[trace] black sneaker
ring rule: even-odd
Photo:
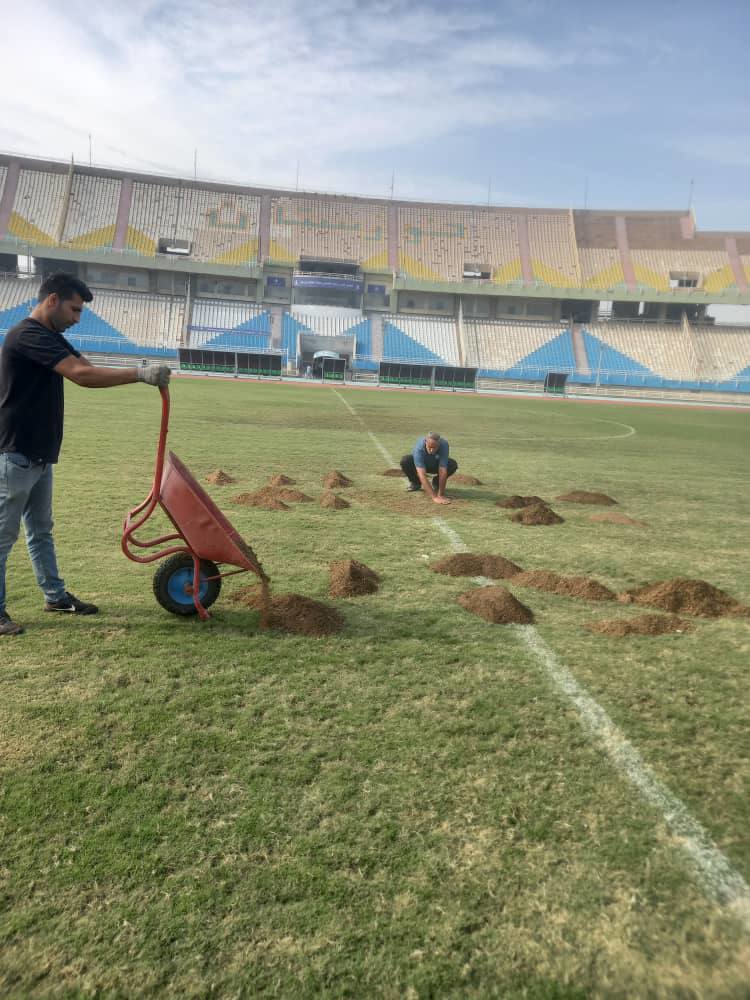
[[[22,626],[4,614],[0,616],[0,636],[7,635],[17,635],[21,634],[25,631]]]
[[[80,600],[67,591],[65,595],[61,600],[45,603],[45,611],[56,612],[61,612],[82,615],[90,615],[98,613],[98,606]]]
[[[437,493],[439,489],[439,480],[438,476],[434,476],[432,480],[432,484],[433,490]]]
[[[420,483],[415,483],[409,482],[406,488],[406,492],[416,492],[421,491],[422,488]]]

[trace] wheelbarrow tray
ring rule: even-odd
[[[159,500],[164,511],[198,558],[209,560],[215,563],[227,563],[241,568],[258,572],[259,563],[254,553],[179,458],[170,450],[165,464],[161,484]]]

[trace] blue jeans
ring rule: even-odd
[[[52,501],[52,464],[33,462],[20,453],[2,453],[0,457],[0,614],[6,614],[6,588],[5,581],[7,558],[18,537],[21,522],[23,519],[27,546],[37,581],[47,601],[57,601],[65,596],[65,585],[58,572],[53,536]]]

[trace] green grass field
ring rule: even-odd
[[[128,562],[118,549],[122,518],[149,490],[160,413],[158,395],[142,386],[97,392],[68,388],[66,440],[56,482],[56,530],[61,566],[70,590],[102,605],[96,618],[74,620],[45,615],[22,542],[9,563],[9,611],[28,628],[22,637],[0,640],[0,991],[3,997],[267,996],[394,997],[750,997],[750,924],[714,898],[657,806],[648,804],[586,729],[517,628],[491,625],[461,609],[455,598],[476,584],[431,573],[426,564],[453,551],[437,517],[472,551],[505,555],[525,568],[592,576],[617,591],[675,575],[701,578],[750,603],[750,538],[747,484],[749,414],[744,412],[175,379],[170,445],[200,480],[217,466],[238,478],[235,486],[206,488],[263,561],[275,588],[326,601],[329,561],[355,557],[382,575],[378,594],[334,603],[346,621],[341,634],[318,639],[259,630],[258,616],[227,599],[250,578],[229,579],[208,623],[171,617],[152,598],[152,569]],[[536,615],[536,632],[712,838],[734,870],[750,881],[747,666],[750,659],[749,619],[697,619],[690,634],[617,639],[585,631],[586,621],[643,613],[644,609],[563,598],[506,583]],[[486,484],[452,489],[455,504],[441,508],[380,474],[389,464],[371,436],[396,460],[429,428],[446,434],[461,470]],[[554,502],[564,525],[526,528],[510,522],[494,501],[512,492],[552,498],[573,488],[605,492],[644,527],[591,523],[596,508]],[[323,474],[335,468],[352,478],[349,511],[297,503],[286,513],[233,505],[230,499],[283,471],[317,499]]]

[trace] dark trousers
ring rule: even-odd
[[[413,456],[410,452],[402,458],[400,462],[400,466],[405,476],[414,484],[421,485],[418,476]],[[425,466],[425,470],[428,475],[437,476],[439,469],[439,459],[437,456],[433,457],[428,456]],[[458,467],[457,462],[453,459],[449,457],[447,467],[447,476],[450,477],[456,472]]]

